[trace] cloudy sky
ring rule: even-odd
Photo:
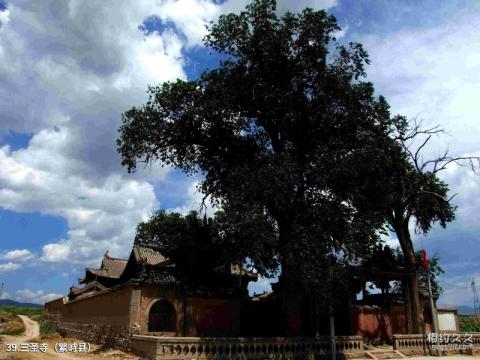
[[[0,1],[0,281],[5,283],[5,297],[41,303],[65,293],[83,272],[84,266],[98,266],[102,254],[108,249],[111,256],[126,257],[130,251],[136,224],[145,219],[157,208],[181,211],[199,207],[196,180],[174,170],[152,166],[130,175],[122,168],[114,144],[123,111],[146,101],[146,87],[178,78],[195,79],[205,68],[214,67],[217,61],[202,44],[206,24],[224,13],[242,9],[248,0],[212,1],[205,0],[69,1]],[[279,11],[299,10],[306,6],[318,9],[325,8],[336,16],[342,28],[341,40],[362,42],[370,54],[369,79],[374,82],[377,92],[386,96],[394,112],[423,119],[426,124],[440,124],[450,135],[434,140],[429,151],[436,153],[448,147],[454,155],[480,155],[480,35],[480,3],[468,1],[411,1],[279,0]],[[431,252],[438,252],[446,272],[441,281],[445,290],[440,302],[450,305],[472,305],[470,282],[474,276],[480,286],[480,178],[464,168],[452,166],[441,176],[450,184],[458,209],[457,220],[445,230],[435,228],[426,238],[417,237],[416,248],[424,246]],[[252,288],[258,291],[265,283]]]

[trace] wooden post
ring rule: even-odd
[[[186,337],[188,329],[187,328],[187,297],[185,293],[182,301],[183,313],[183,336]]]
[[[430,306],[431,312],[432,322],[434,333],[436,333],[437,334],[436,338],[438,339],[438,335],[439,330],[438,321],[437,315],[434,303],[430,277],[430,266],[428,266],[427,270],[426,268],[427,274],[427,279],[428,289],[430,301]],[[438,340],[437,347],[436,352],[437,356],[441,356],[442,354],[440,347],[439,349],[440,344]]]
[[[330,304],[330,334],[331,354],[331,360],[336,360],[336,342],[335,329],[334,316],[334,312],[332,307]]]

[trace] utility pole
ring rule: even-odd
[[[472,277],[471,288],[472,286],[473,298],[474,309],[475,319],[475,323],[477,324],[479,323],[480,309],[480,304],[477,290],[474,277],[473,279]]]
[[[430,306],[431,312],[432,322],[434,333],[438,334],[437,335],[436,338],[438,339],[439,328],[437,314],[433,298],[433,294],[431,285],[430,272],[430,264],[428,264],[428,266],[426,270],[427,272],[427,279],[428,289],[430,301]],[[439,342],[438,341],[436,350],[437,356],[441,356],[441,351]]]

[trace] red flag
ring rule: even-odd
[[[429,261],[427,255],[426,250],[422,250],[421,253],[422,260],[421,261],[421,265],[424,269],[428,269],[429,265]]]

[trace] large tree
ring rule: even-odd
[[[169,82],[149,88],[150,99],[144,106],[125,111],[117,145],[127,171],[134,171],[138,163],[159,160],[161,164],[177,167],[189,174],[199,173],[205,176],[199,187],[204,195],[223,208],[229,229],[239,234],[236,244],[242,248],[261,272],[270,273],[280,268],[285,298],[297,293],[291,289],[327,289],[321,285],[334,272],[328,270],[337,259],[339,264],[356,256],[378,239],[377,230],[384,221],[383,213],[377,208],[383,196],[377,183],[381,180],[389,146],[395,146],[391,141],[392,121],[386,101],[374,95],[373,85],[362,80],[368,57],[361,45],[354,43],[344,46],[335,41],[335,32],[340,30],[334,17],[325,12],[306,9],[298,14],[287,13],[279,18],[274,0],[254,0],[242,13],[223,15],[210,28],[204,44],[225,57],[218,68],[203,73],[198,80]],[[262,253],[272,254],[270,262],[261,257]],[[269,231],[255,232],[257,227]]]

